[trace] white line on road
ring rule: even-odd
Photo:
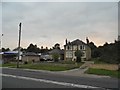
[[[5,74],[0,74],[0,76],[12,77],[15,78],[28,80],[39,81],[39,82],[50,83],[54,84],[67,86],[79,88],[101,88],[99,87],[90,86],[86,85],[82,85],[71,83],[61,82],[49,80],[41,79],[34,78],[28,77],[18,76]]]

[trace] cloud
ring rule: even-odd
[[[3,26],[3,31],[5,35],[4,38],[4,46],[6,47],[15,48],[18,38],[18,26],[19,22],[22,22],[22,41],[25,42],[20,44],[24,47],[27,47],[29,43],[35,43],[39,45],[37,46],[46,46],[51,47],[57,42],[63,44],[60,46],[64,46],[64,41],[67,37],[69,40],[73,40],[77,38],[78,38],[84,41],[86,36],[90,37],[90,39],[98,45],[100,45],[108,41],[108,42],[112,42],[116,37],[117,39],[117,21],[118,17],[117,10],[117,3],[93,3],[95,2],[87,3],[81,3],[83,2],[75,3],[76,2],[72,3],[69,2],[65,3],[59,2],[61,3],[55,2],[51,3],[47,2],[37,2],[39,3],[33,2],[26,2],[22,3],[18,2],[4,2],[3,5],[3,10],[2,14],[3,16],[2,20]],[[11,39],[13,44],[14,45],[9,45],[11,44]]]

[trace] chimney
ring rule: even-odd
[[[89,40],[87,36],[86,39],[87,44],[89,44]]]
[[[67,43],[67,38],[66,41],[66,46],[68,42]]]

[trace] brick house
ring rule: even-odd
[[[91,49],[87,44],[82,41],[78,39],[75,40],[71,42],[70,41],[68,42],[66,38],[66,45],[64,45],[64,60],[70,60],[75,61],[76,59],[76,58],[75,54],[76,50],[80,50],[83,54],[83,56],[81,58],[82,61],[86,60],[90,60],[91,58]]]

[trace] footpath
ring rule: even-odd
[[[55,72],[58,74],[67,75],[74,76],[87,77],[100,78],[105,78],[103,77],[107,78],[111,78],[108,76],[103,76],[90,74],[85,74],[85,71],[88,70],[91,65],[95,63],[92,61],[86,61],[82,66],[77,69],[70,70],[64,71]]]

